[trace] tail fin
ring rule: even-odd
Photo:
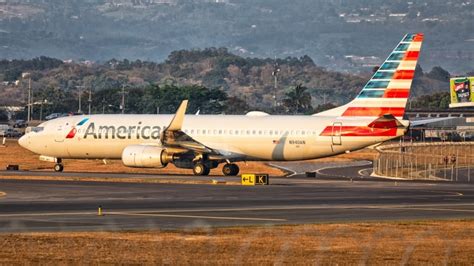
[[[355,117],[353,116],[374,117],[378,117],[389,114],[401,120],[404,114],[406,105],[415,71],[424,35],[421,33],[416,34],[407,34],[397,46],[364,87],[357,97],[349,103],[343,106],[317,114],[318,116],[323,115]]]

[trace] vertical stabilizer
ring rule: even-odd
[[[423,33],[407,34],[391,53],[377,71],[367,83],[357,97],[349,103],[343,106],[317,114],[317,116],[369,117],[379,117],[385,115],[392,115],[401,121],[404,114],[420,51],[423,39]]]

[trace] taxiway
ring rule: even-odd
[[[270,186],[257,186],[253,187],[230,185],[176,184],[147,184],[133,183],[20,180],[8,179],[0,180],[0,190],[7,195],[0,197],[0,232],[112,230],[169,229],[212,226],[261,225],[394,220],[453,219],[470,219],[474,217],[474,185],[446,182],[407,182],[381,181],[364,176],[363,170],[366,165],[350,166],[345,169],[337,168],[335,175],[322,178],[308,178],[298,175],[292,177],[272,178]],[[127,178],[142,177],[151,175],[121,174],[103,174],[99,175]],[[97,176],[97,173],[59,173],[55,175],[83,176]],[[152,176],[156,178],[194,179],[194,176]],[[350,179],[344,176],[349,173],[358,173],[358,178]],[[324,168],[319,172],[328,175],[332,168]],[[48,172],[33,172],[37,175],[52,175]],[[104,215],[98,216],[97,211],[100,205]],[[221,179],[234,181],[238,178],[218,177]],[[31,176],[32,172],[18,172],[18,176],[25,173]]]

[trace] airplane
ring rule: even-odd
[[[184,99],[174,115],[143,115],[127,114],[85,115],[57,118],[43,123],[36,127],[30,127],[25,135],[19,139],[19,145],[39,155],[41,160],[55,162],[54,170],[60,172],[64,170],[62,159],[119,159],[127,167],[156,168],[166,167],[170,163],[179,168],[192,169],[195,175],[208,175],[210,170],[224,163],[222,171],[225,176],[237,175],[240,170],[236,163],[240,161],[288,161],[317,159],[357,150],[403,136],[411,123],[403,118],[424,35],[420,33],[406,35],[377,70],[358,95],[350,102],[342,106],[312,115],[270,115],[263,112],[253,111],[243,115],[185,115],[188,101]]]

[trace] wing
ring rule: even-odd
[[[182,125],[184,121],[185,113],[187,108],[188,100],[183,100],[178,109],[170,124],[163,132],[161,138],[161,142],[164,147],[177,151],[181,152],[192,151],[196,153],[209,155],[210,159],[214,159],[227,160],[241,158],[244,156],[239,153],[221,149],[217,148],[212,148],[194,139],[182,131]]]

